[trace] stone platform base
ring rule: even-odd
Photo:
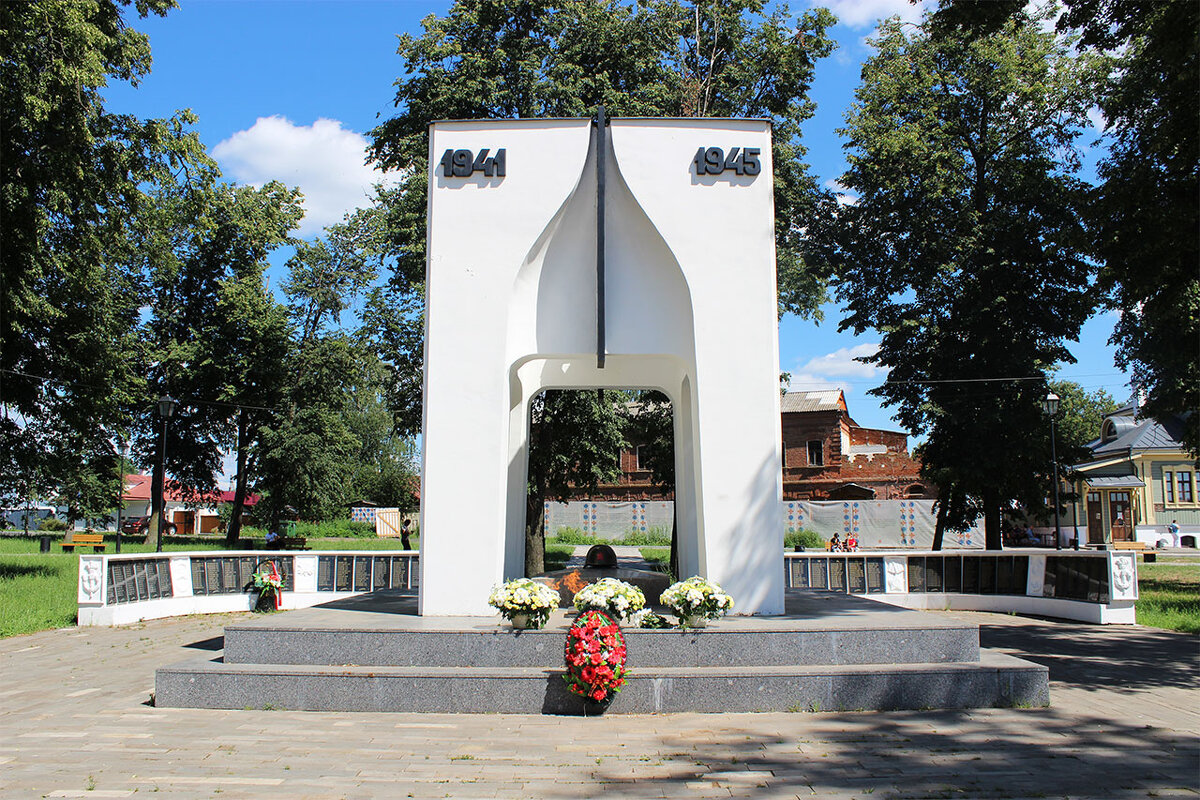
[[[1049,702],[1047,668],[978,648],[978,627],[926,613],[909,611],[844,594],[788,593],[786,614],[778,617],[727,617],[702,630],[627,630],[629,682],[607,713],[869,710],[1045,705]],[[559,611],[542,631],[513,631],[497,618],[440,618],[415,616],[415,597],[401,593],[377,593],[319,607],[271,615],[226,627],[224,657],[191,661],[157,670],[156,706],[173,707],[476,713],[581,713],[581,700],[566,691],[561,660],[569,614]]]

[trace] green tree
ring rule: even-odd
[[[566,501],[577,492],[594,492],[601,483],[615,480],[620,475],[620,450],[626,444],[621,417],[614,402],[614,393],[604,391],[546,390],[532,400],[530,412],[530,425],[526,522],[525,572],[528,577],[545,571],[544,502],[549,501]]]
[[[186,112],[171,120],[141,120],[105,111],[101,92],[111,79],[136,83],[150,70],[148,38],[128,26],[120,0],[0,2],[0,244],[0,422],[1,482],[19,492],[62,493],[74,514],[104,506],[119,497],[122,482],[115,472],[116,442],[127,437],[130,407],[141,392],[134,333],[138,318],[138,283],[131,225],[149,206],[147,192],[203,159],[203,147],[186,126],[193,120]],[[174,4],[165,0],[139,0],[137,14],[164,14]]]
[[[239,278],[230,277],[220,282],[215,315],[203,332],[201,368],[215,373],[210,385],[218,389],[214,398],[232,419],[227,418],[219,441],[225,451],[232,449],[235,457],[234,495],[225,529],[227,546],[235,548],[239,538],[248,494],[259,473],[259,449],[263,429],[272,422],[286,396],[287,376],[285,369],[291,349],[291,325],[284,307],[275,301],[267,289],[261,273],[252,272]]]
[[[669,397],[655,389],[631,392],[631,402],[622,405],[624,434],[629,446],[637,448],[639,465],[650,472],[652,483],[662,492],[670,491],[674,496],[675,486],[675,464],[674,409]],[[678,576],[678,552],[677,515],[673,515],[669,566],[671,574]]]
[[[1058,19],[1059,31],[1079,30],[1082,46],[1107,55],[1108,74],[1098,87],[1097,101],[1107,122],[1108,155],[1099,166],[1101,184],[1091,218],[1097,254],[1104,262],[1098,277],[1108,307],[1120,313],[1111,342],[1116,348],[1116,364],[1131,371],[1135,382],[1147,393],[1145,412],[1157,418],[1185,417],[1184,440],[1194,455],[1200,456],[1200,279],[1196,267],[1200,257],[1196,231],[1200,228],[1200,106],[1196,101],[1196,88],[1200,83],[1200,4],[1190,0],[1065,0],[1067,12]],[[989,3],[943,0],[935,17],[940,26],[981,36],[1020,12],[1024,4],[1016,0]]]
[[[1060,463],[1065,464],[1075,463],[1086,460],[1089,454],[1087,445],[1099,438],[1101,425],[1105,416],[1116,410],[1118,406],[1107,392],[1103,390],[1088,392],[1076,382],[1063,380],[1050,381],[1049,390],[1060,397],[1059,412],[1056,421],[1057,448]]]
[[[639,448],[638,458],[641,468],[650,471],[652,484],[661,489],[670,490],[674,488],[675,476],[674,416],[672,403],[666,395],[656,390],[644,390],[629,393],[629,401],[617,407],[622,419],[624,435],[630,446]]]
[[[373,214],[350,214],[343,222],[326,228],[324,237],[310,242],[302,241],[296,243],[296,254],[286,263],[289,271],[283,289],[289,300],[289,310],[299,330],[300,342],[308,342],[340,323],[341,314],[348,309],[356,297],[370,286],[377,277],[374,255],[376,247],[373,241],[375,230]]]
[[[352,467],[363,445],[350,425],[350,398],[360,378],[364,357],[345,334],[318,336],[293,350],[287,364],[289,379],[283,408],[261,434],[260,487],[263,491],[260,513],[269,526],[277,527],[289,505],[303,520],[318,521],[334,518],[344,511],[350,495]]]
[[[273,181],[260,189],[223,184],[214,165],[210,164],[154,194],[155,207],[144,222],[142,250],[149,288],[145,299],[152,312],[140,328],[147,390],[140,407],[152,409],[156,397],[169,393],[181,402],[166,429],[167,469],[178,489],[198,504],[215,493],[224,450],[234,447],[240,467],[236,493],[244,500],[250,473],[249,450],[266,412],[280,400],[279,372],[288,344],[288,320],[266,291],[263,278],[269,253],[287,243],[302,214],[298,191]],[[152,494],[156,499],[165,479],[159,451],[162,426],[154,412],[137,415],[137,450],[153,461]],[[156,535],[160,510],[155,502],[147,537]],[[233,536],[240,525],[240,504],[235,502],[235,521],[226,534]]]
[[[981,511],[985,517],[987,547],[999,549],[1001,505],[1014,500],[1031,505],[1047,488],[1042,443],[1048,434],[1038,406],[1045,388],[1041,376],[1056,364],[1074,361],[1066,346],[1094,308],[1087,232],[1083,224],[1088,189],[1074,175],[1079,165],[1073,143],[1086,124],[1092,93],[1093,60],[1071,54],[1071,43],[1041,29],[1040,19],[1020,13],[989,35],[971,36],[952,30],[933,36],[926,27],[909,29],[895,19],[882,23],[847,125],[850,168],[841,181],[861,198],[839,211],[835,254],[840,296],[849,310],[840,327],[860,332],[874,328],[883,336],[878,352],[867,360],[888,369],[888,382],[871,392],[897,408],[904,427],[929,435],[920,452],[925,476],[940,486],[939,529],[964,527]]]
[[[1109,155],[1099,167],[1102,183],[1093,221],[1103,265],[1099,278],[1109,306],[1120,314],[1112,339],[1118,366],[1130,369],[1136,384],[1146,392],[1145,413],[1164,420],[1176,415],[1185,416],[1184,441],[1195,457],[1200,457],[1200,261],[1200,106],[1195,98],[1200,79],[1200,4],[1190,0],[1119,2],[1112,0],[1075,0],[1065,23],[1082,27],[1084,43],[1104,51],[1118,53],[1100,100],[1112,142]]]
[[[359,352],[363,355],[362,377],[349,399],[348,425],[360,443],[359,451],[350,466],[350,493],[355,498],[367,499],[385,507],[397,507],[406,511],[414,511],[417,505],[415,495],[419,483],[416,465],[417,449],[413,438],[395,432],[393,413],[389,407],[387,390],[391,380],[390,369],[375,354],[359,345]]]

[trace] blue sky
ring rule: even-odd
[[[300,234],[313,235],[367,199],[370,185],[381,177],[363,165],[364,134],[393,113],[394,81],[401,69],[395,37],[404,32],[420,33],[420,19],[449,9],[448,0],[181,0],[182,7],[161,18],[131,21],[132,26],[150,35],[154,71],[136,88],[114,84],[105,93],[109,110],[147,117],[163,117],[185,107],[197,113],[199,135],[228,178],[256,185],[275,178],[305,190],[307,214]],[[897,13],[914,20],[920,12],[905,0],[836,0],[826,3],[842,21],[832,31],[840,46],[835,55],[819,63],[812,95],[818,110],[803,132],[811,166],[822,182],[830,186],[846,166],[838,135],[869,49],[865,41],[878,18]],[[843,387],[852,416],[862,425],[895,429],[890,413],[865,393],[882,380],[882,374],[852,359],[873,349],[878,338],[836,332],[841,310],[829,304],[820,325],[789,316],[780,323],[781,369],[791,373],[793,390]],[[1127,378],[1114,368],[1109,339],[1114,317],[1101,314],[1087,324],[1072,351],[1080,363],[1065,366],[1059,374],[1092,390],[1104,388],[1120,402],[1129,397]],[[282,273],[278,267],[271,271],[276,282]]]

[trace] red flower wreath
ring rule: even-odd
[[[626,659],[626,642],[620,627],[608,613],[595,609],[588,609],[579,614],[568,629],[565,657],[567,672],[565,676],[570,691],[596,702],[603,702],[625,685]]]

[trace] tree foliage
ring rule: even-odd
[[[133,350],[138,311],[138,275],[127,267],[137,257],[131,227],[151,207],[147,192],[204,160],[203,148],[187,126],[193,119],[185,112],[170,120],[141,120],[105,111],[100,93],[110,80],[137,82],[150,68],[147,37],[127,27],[120,0],[0,2],[0,281],[0,445],[4,484],[42,497],[59,490],[70,505],[70,515],[114,505],[122,488],[116,465],[117,442],[128,437],[129,411],[142,389]],[[174,4],[167,0],[139,0],[138,14],[164,14]]]
[[[358,213],[328,230],[325,239],[302,245],[288,264],[290,277],[284,283],[293,335],[283,364],[282,395],[278,410],[263,431],[261,459],[262,516],[268,524],[277,525],[289,505],[300,518],[313,521],[339,516],[353,500],[367,499],[380,504],[411,508],[416,484],[413,441],[406,431],[397,431],[390,405],[393,371],[370,347],[371,338],[342,330],[334,324],[375,276],[369,240],[371,220]]]
[[[577,492],[594,492],[600,483],[614,481],[620,474],[620,452],[625,443],[622,420],[612,391],[546,390],[532,400],[530,412],[525,567],[527,577],[544,572],[544,553],[545,539],[543,507],[545,501],[566,501]]]
[[[1101,425],[1105,416],[1116,410],[1118,406],[1105,390],[1090,392],[1076,382],[1064,380],[1055,380],[1050,382],[1048,389],[1060,398],[1059,412],[1056,421],[1057,450],[1060,463],[1066,465],[1087,460],[1090,452],[1086,446],[1099,438]]]
[[[841,326],[859,333],[872,327],[882,334],[880,349],[867,360],[888,369],[888,383],[871,392],[898,408],[898,419],[910,430],[928,433],[920,452],[926,476],[941,486],[941,526],[964,527],[980,510],[985,514],[988,547],[1000,547],[1000,504],[1043,496],[1046,484],[1039,454],[1046,435],[1039,404],[1045,385],[1039,377],[1057,363],[1074,361],[1066,346],[1095,307],[1089,284],[1089,238],[1082,222],[1088,191],[1074,175],[1079,165],[1074,146],[1090,105],[1093,65],[1023,12],[1007,20],[994,34],[973,36],[950,30],[933,36],[927,28],[908,28],[895,19],[882,23],[846,128],[850,168],[840,181],[861,199],[839,210],[836,253],[839,295],[849,311]]]
[[[1116,365],[1129,371],[1146,396],[1145,412],[1161,420],[1184,416],[1184,443],[1200,458],[1200,278],[1196,266],[1200,261],[1196,231],[1200,229],[1200,106],[1195,99],[1200,80],[1200,5],[1192,0],[1065,0],[1066,12],[1058,20],[1059,31],[1079,31],[1082,47],[1108,55],[1106,79],[1098,85],[1096,99],[1106,120],[1109,152],[1098,168],[1101,184],[1090,216],[1098,256],[1104,261],[1098,278],[1107,306],[1120,314],[1110,343],[1116,346]],[[934,21],[968,35],[984,35],[1020,12],[1023,4],[1009,0],[994,3],[942,0]]]
[[[155,398],[169,394],[181,402],[175,415],[165,427],[167,469],[177,488],[191,493],[189,499],[198,504],[216,492],[224,452],[234,448],[240,468],[234,494],[243,502],[254,464],[249,451],[268,412],[279,401],[279,370],[287,350],[289,329],[286,316],[263,284],[268,254],[288,242],[302,215],[298,191],[272,181],[260,189],[222,184],[216,166],[206,165],[181,181],[153,194],[154,209],[140,225],[140,251],[148,288],[143,297],[151,312],[140,328],[141,357],[137,360],[147,379],[146,391],[134,409],[136,452],[153,465],[153,497],[164,478],[158,449],[163,427],[153,409]],[[233,534],[240,523],[240,502],[235,500]]]
[[[1200,108],[1196,93],[1200,82],[1200,4],[1188,0],[1120,2],[1113,0],[1075,0],[1066,23],[1083,27],[1084,43],[1103,50],[1120,52],[1100,100],[1112,142],[1109,156],[1100,166],[1101,187],[1094,217],[1099,253],[1104,262],[1099,277],[1109,305],[1120,314],[1112,339],[1118,366],[1130,369],[1135,382],[1146,391],[1145,413],[1164,420],[1176,415],[1186,416],[1185,445],[1200,458],[1200,262]]]

